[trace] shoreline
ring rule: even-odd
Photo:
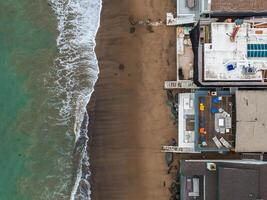
[[[89,129],[89,150],[91,170],[91,199],[130,199],[165,199],[169,197],[168,187],[164,183],[170,181],[166,169],[164,155],[160,151],[160,146],[176,135],[177,131],[171,119],[169,108],[165,103],[167,99],[163,86],[164,81],[173,79],[176,75],[175,60],[175,29],[165,26],[153,27],[153,34],[142,25],[135,26],[135,33],[130,33],[131,26],[128,20],[131,16],[138,21],[150,19],[155,21],[159,19],[164,20],[166,12],[175,8],[171,1],[165,2],[158,0],[151,1],[131,0],[124,2],[117,0],[111,2],[103,0],[100,26],[96,41],[96,52],[99,62],[100,74],[95,89],[88,107],[88,112],[90,116]]]

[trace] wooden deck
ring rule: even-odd
[[[233,97],[229,95],[230,96],[222,96],[222,100],[217,104],[213,104],[212,101],[212,96],[200,96],[199,99],[200,104],[202,102],[205,106],[205,110],[201,112],[200,110],[198,118],[199,120],[199,128],[205,128],[206,134],[198,134],[200,135],[198,143],[201,144],[201,136],[207,142],[208,146],[203,148],[209,148],[216,149],[217,147],[214,142],[212,138],[216,136],[219,140],[222,137],[232,145],[233,145],[234,139],[234,135],[232,131],[232,129],[231,128],[229,133],[222,134],[215,131],[215,114],[211,112],[211,107],[213,106],[217,108],[221,108],[232,116],[233,108]]]

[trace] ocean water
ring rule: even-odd
[[[0,118],[0,200],[54,200],[61,199],[81,200],[90,199],[90,182],[89,159],[87,153],[87,129],[89,117],[86,111],[86,106],[90,99],[99,72],[97,60],[94,50],[95,46],[95,38],[99,25],[102,0],[0,0]]]

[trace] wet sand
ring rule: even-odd
[[[130,33],[129,17],[133,16],[134,20],[144,20],[149,19],[153,20],[164,19],[167,11],[172,11],[176,8],[172,1],[152,0],[129,0],[125,1],[115,0],[111,1],[103,0],[103,7],[101,19],[101,24],[97,38],[97,45],[96,50],[100,67],[100,74],[89,109],[90,117],[90,145],[89,149],[92,174],[92,200],[108,199],[113,200],[137,200],[155,200],[168,199],[169,193],[167,184],[164,188],[164,182],[169,183],[170,179],[164,159],[164,154],[160,152],[161,145],[166,143],[171,137],[177,137],[177,130],[171,117],[170,109],[166,104],[167,98],[163,86],[165,80],[175,80],[176,76],[175,51],[175,28],[163,25],[153,28],[153,33],[149,32],[144,25],[136,25],[135,33]]]

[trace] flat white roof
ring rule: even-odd
[[[265,28],[258,29],[251,28],[249,23],[243,23],[238,31],[234,42],[230,41],[230,37],[235,27],[235,23],[211,23],[211,37],[212,43],[208,43],[204,44],[204,80],[209,81],[253,81],[262,81],[262,70],[267,69],[267,57],[254,57],[248,56],[248,44],[267,44],[267,29]],[[244,69],[249,67],[251,69],[256,69],[252,72],[246,73]],[[226,66],[232,64],[235,68],[232,70],[228,70]],[[261,49],[261,52],[266,51]]]
[[[179,93],[179,108],[178,135],[178,146],[181,148],[194,148],[194,130],[187,130],[187,123],[193,123],[194,125],[194,113],[195,115],[194,108],[194,93]]]

